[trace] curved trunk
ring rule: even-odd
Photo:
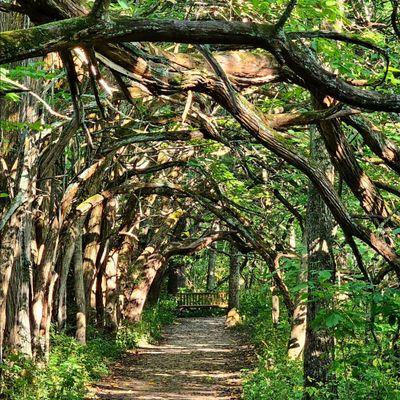
[[[166,263],[167,260],[159,253],[154,252],[149,258],[149,247],[147,247],[134,265],[142,270],[138,278],[139,283],[135,285],[129,296],[126,300],[126,304],[124,306],[124,317],[129,321],[134,322],[139,321],[151,286],[158,270],[162,268]]]
[[[160,297],[162,286],[164,276],[165,272],[165,268],[163,268],[158,270],[154,279],[150,287],[150,289],[146,300],[145,307],[149,306],[153,306],[157,304]]]

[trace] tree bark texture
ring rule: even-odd
[[[230,258],[229,281],[229,296],[228,307],[231,311],[231,309],[239,309],[240,301],[240,270],[239,253],[233,244],[231,242],[230,254]]]
[[[310,182],[306,221],[306,231],[308,259],[308,301],[306,337],[304,353],[304,367],[305,387],[313,387],[317,388],[321,385],[327,385],[330,381],[330,375],[329,370],[333,361],[334,339],[331,333],[324,327],[317,328],[313,327],[313,323],[320,310],[328,310],[332,307],[331,300],[323,295],[326,290],[327,282],[333,283],[335,279],[335,266],[331,255],[332,237],[335,224],[332,215],[313,184]],[[329,180],[333,180],[333,171],[321,139],[311,128],[310,133],[311,139],[310,149],[313,160],[323,167]],[[305,395],[305,399],[313,399],[313,395]],[[321,279],[327,275],[327,279]]]
[[[84,280],[83,260],[82,237],[82,233],[79,233],[76,242],[73,260],[74,266],[74,283],[76,305],[77,309],[76,316],[76,338],[78,342],[82,344],[86,344],[86,302]]]

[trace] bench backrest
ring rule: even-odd
[[[228,305],[228,292],[187,292],[185,293],[178,293],[176,297],[177,297],[177,302],[179,307],[211,307],[226,308]]]

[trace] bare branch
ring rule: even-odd
[[[362,108],[379,111],[396,112],[400,111],[400,96],[395,94],[383,94],[378,92],[359,89],[339,78],[334,74],[324,69],[306,46],[298,45],[284,37],[278,37],[274,26],[267,24],[244,23],[233,21],[189,21],[167,20],[149,20],[135,19],[128,17],[115,17],[108,20],[101,19],[94,22],[93,18],[87,17],[80,17],[56,22],[27,29],[0,33],[0,64],[41,55],[54,51],[58,51],[92,43],[96,44],[109,42],[150,41],[156,42],[160,41],[199,44],[244,44],[262,48],[272,53],[297,75],[297,80],[301,80],[309,88],[318,87],[322,92],[348,104]]]
[[[361,117],[346,117],[342,119],[346,124],[352,126],[362,137],[366,145],[369,147],[372,152],[384,161],[386,165],[399,174],[400,172],[400,150],[394,142],[386,138],[384,134],[375,126],[365,118]]]
[[[273,190],[274,195],[284,206],[297,220],[299,223],[302,232],[303,230],[304,232],[304,221],[302,216],[290,202],[276,189]]]
[[[353,237],[347,237],[346,240],[350,247],[353,253],[357,263],[358,267],[362,273],[366,281],[372,284],[374,284],[373,283],[372,279],[363,262],[363,258]]]
[[[282,30],[285,24],[290,17],[297,3],[297,0],[290,0],[290,1],[286,8],[284,12],[277,23],[276,22],[275,29],[278,31]]]
[[[353,44],[366,48],[375,52],[382,56],[385,62],[385,70],[382,78],[378,82],[369,85],[374,86],[378,86],[385,82],[388,73],[390,62],[389,56],[387,51],[379,47],[368,41],[341,33],[337,32],[323,31],[316,31],[312,32],[292,32],[286,35],[290,38],[321,38],[330,39],[346,43]]]
[[[297,76],[302,79],[303,85],[312,90],[316,88],[321,92],[349,105],[365,109],[379,111],[396,112],[400,111],[400,95],[388,95],[372,90],[361,90],[341,79],[333,73],[323,68],[310,50],[305,46],[297,44],[291,41],[282,40],[278,50],[276,49],[278,55]]]
[[[214,232],[200,238],[192,242],[187,243],[180,245],[173,245],[167,252],[168,256],[177,255],[177,254],[184,255],[191,255],[211,245],[213,242],[221,240],[226,240],[230,238],[234,232],[224,231],[220,231],[218,232]]]
[[[218,62],[214,57],[207,46],[203,45],[198,45],[197,47],[200,52],[205,58],[208,62],[218,77],[219,77],[229,93],[231,94],[232,100],[236,99],[235,90],[221,66]],[[234,111],[238,111],[234,101],[233,100],[233,106],[236,107]]]
[[[1,74],[0,79],[3,83],[7,83],[19,89],[18,91],[13,90],[12,92],[26,92],[28,93],[42,104],[48,112],[52,115],[65,120],[71,120],[71,118],[59,113],[52,108],[44,99],[34,92],[32,91],[27,87],[15,81],[14,81],[3,75],[2,76]]]
[[[398,197],[400,197],[400,190],[395,187],[391,186],[379,181],[374,181],[374,185],[378,188],[386,191],[387,192],[392,194]]]

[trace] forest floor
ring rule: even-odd
[[[243,343],[243,339],[238,333],[231,329],[226,329],[224,325],[225,317],[203,317],[201,318],[181,318],[166,328],[161,342],[157,345],[147,345],[136,350],[127,352],[121,360],[113,366],[111,375],[97,383],[93,389],[98,399],[107,400],[125,400],[130,399],[145,400],[195,400],[216,399],[233,400],[240,399],[242,394],[241,381],[241,370],[249,366],[251,362],[250,348]]]

